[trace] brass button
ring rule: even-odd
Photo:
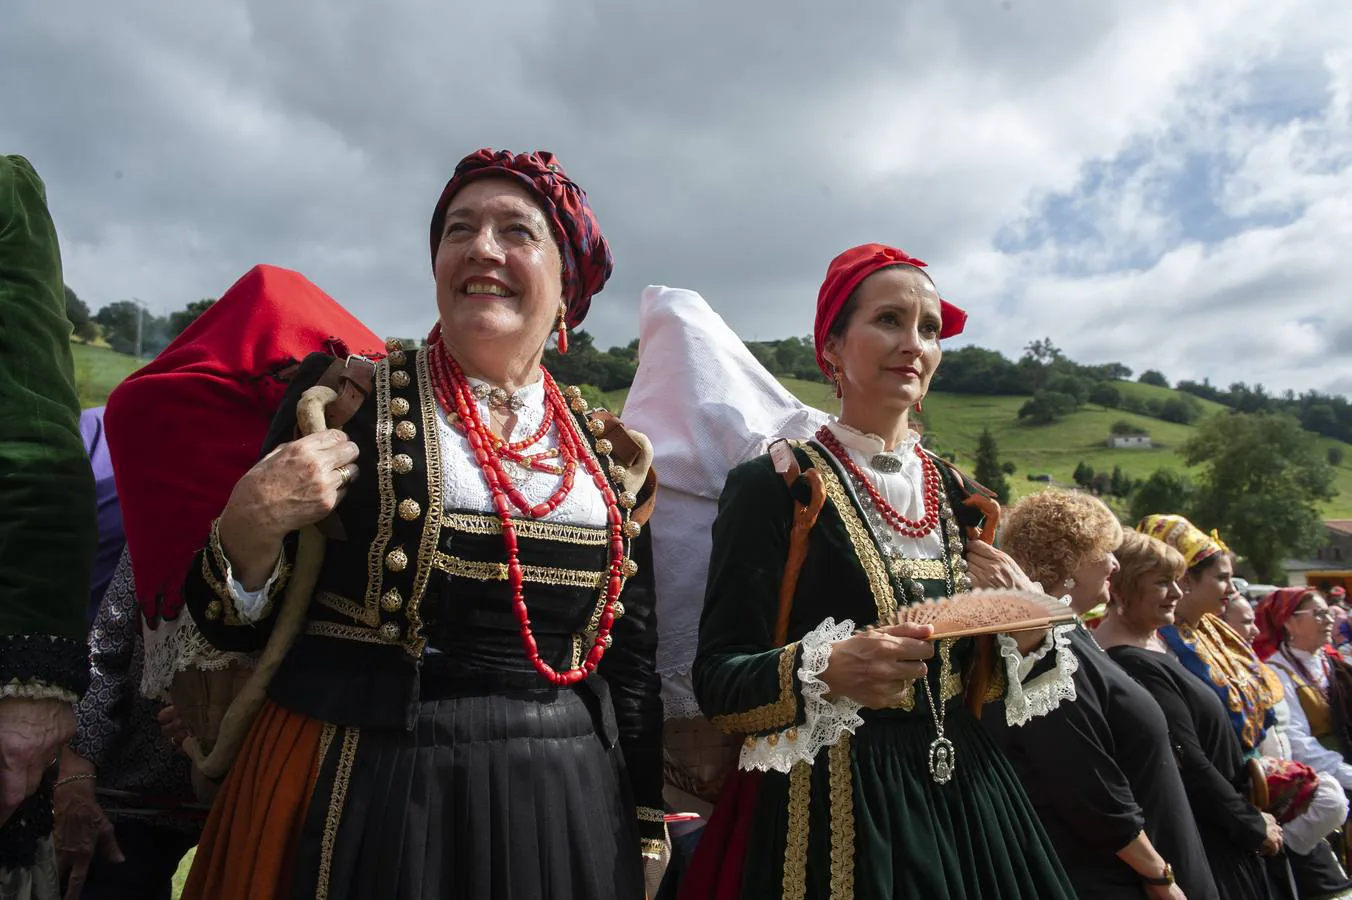
[[[598,417],[589,419],[587,427],[592,435],[599,438],[605,433],[607,427],[607,423]]]
[[[402,349],[402,342],[397,338],[393,338],[386,339],[385,348],[387,352],[393,352]]]
[[[215,621],[219,619],[222,614],[222,604],[218,601],[214,600],[209,602],[205,610],[206,618],[211,621]]]
[[[392,385],[397,388],[407,388],[411,380],[408,372],[403,370],[397,370],[392,372],[390,377]]]
[[[398,512],[400,517],[407,521],[413,521],[419,518],[422,512],[420,504],[416,500],[410,499],[404,499],[398,505]]]
[[[579,396],[570,401],[570,407],[574,412],[583,413],[587,412],[589,408],[589,405],[585,399]]]
[[[631,519],[624,523],[622,527],[622,532],[625,537],[630,539],[634,539],[641,535],[642,525]]]
[[[379,631],[381,638],[387,642],[392,643],[399,641],[402,635],[399,625],[393,622],[386,622],[380,626]]]
[[[417,434],[417,426],[410,420],[401,420],[395,427],[394,431],[395,435],[399,440],[406,441],[410,441],[416,438]]]
[[[394,350],[389,353],[387,358],[392,366],[404,366],[407,362],[407,356],[403,350]]]
[[[614,481],[618,483],[622,483],[627,475],[627,470],[623,467],[617,464],[611,464],[608,469],[609,476]]]
[[[620,506],[626,509],[633,509],[637,504],[637,498],[632,492],[624,491],[618,495],[617,501]]]
[[[570,400],[581,398],[582,394],[580,388],[574,385],[568,385],[563,392],[565,397],[566,397]]]
[[[612,442],[608,439],[604,438],[600,438],[595,443],[596,454],[605,455],[611,454],[613,450]]]
[[[616,601],[613,606],[612,609],[613,618],[616,620],[620,619],[626,612],[625,608],[622,602]]]
[[[779,734],[773,732],[766,736],[767,743],[772,747],[776,746],[779,741]]]
[[[634,577],[639,572],[639,566],[632,558],[626,558],[621,565],[621,571],[624,576],[628,578]]]
[[[410,405],[408,400],[402,397],[397,397],[391,400],[390,407],[391,414],[396,417],[401,417],[407,415],[410,409]]]
[[[398,590],[393,588],[383,594],[380,600],[380,604],[383,609],[390,612],[395,612],[402,609],[404,602],[402,596]]]
[[[607,633],[602,639],[602,644],[603,648],[608,649],[612,646],[613,642],[613,636]]]
[[[393,457],[392,464],[393,471],[397,474],[407,474],[413,469],[413,462],[412,457],[406,454],[398,454]]]
[[[407,554],[402,548],[397,548],[388,553],[385,560],[387,568],[393,572],[401,572],[406,569],[409,561]]]

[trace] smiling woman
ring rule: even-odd
[[[186,600],[205,637],[224,650],[256,650],[279,621],[304,568],[295,533],[323,521],[324,551],[314,588],[301,591],[309,621],[285,658],[214,806],[184,896],[190,898],[601,898],[639,898],[666,854],[650,537],[645,527],[655,483],[647,439],[588,406],[576,389],[561,390],[540,364],[546,342],[579,323],[611,272],[610,252],[583,194],[551,155],[482,151],[463,159],[433,209],[430,244],[438,319],[422,352],[390,342],[365,385],[350,392],[357,407],[343,426],[294,439],[297,399],[336,364],[322,355],[304,361],[257,465],[240,480],[188,578]]]

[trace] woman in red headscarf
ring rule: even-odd
[[[204,635],[223,651],[257,650],[268,638],[297,559],[297,531],[320,522],[325,551],[303,631],[282,661],[263,707],[220,790],[184,896],[192,898],[633,898],[644,893],[644,858],[665,852],[660,745],[661,713],[646,501],[654,489],[644,439],[588,406],[576,389],[560,390],[540,364],[545,344],[579,324],[612,270],[609,250],[585,197],[551,155],[481,151],[462,160],[434,208],[429,239],[439,320],[422,351],[389,342],[366,395],[344,426],[293,439],[298,398],[334,364],[322,354],[305,360],[265,442],[263,459],[238,481],[186,580],[186,603]]]
[[[1333,616],[1323,595],[1309,587],[1283,588],[1264,597],[1254,612],[1259,632],[1253,649],[1279,675],[1291,715],[1286,731],[1291,744],[1292,757],[1318,771],[1332,774],[1346,790],[1352,790],[1352,765],[1348,764],[1352,745],[1352,671],[1332,646]]]
[[[1018,641],[1002,634],[999,657],[980,655],[975,639],[930,641],[930,626],[899,625],[863,630],[908,605],[978,587],[1032,587],[1024,572],[1002,552],[967,536],[983,517],[964,500],[989,493],[921,447],[911,422],[941,359],[940,340],[960,333],[966,314],[941,298],[919,261],[896,249],[873,243],[844,252],[832,262],[819,295],[815,334],[819,364],[838,389],[842,411],[808,443],[784,445],[733,470],[721,496],[692,683],[703,710],[724,732],[746,735],[737,772],[730,776],[682,886],[682,897],[812,898],[1071,898],[1075,894],[1013,770],[972,714],[984,700],[1002,697],[1014,726],[1073,697],[1074,656],[1045,632]],[[798,503],[819,478],[825,499],[808,537],[793,593],[781,597]]]

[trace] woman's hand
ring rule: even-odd
[[[257,590],[265,583],[274,566],[285,535],[325,519],[345,496],[347,486],[358,477],[358,448],[342,430],[327,429],[282,445],[252,467],[237,483],[219,521],[220,540],[237,578],[247,590]]]
[[[164,707],[155,715],[163,736],[171,743],[175,750],[181,752],[182,743],[191,734],[174,706],[171,704]]]
[[[1004,552],[984,542],[974,541],[968,543],[966,557],[969,569],[969,574],[974,588],[1009,588],[1028,591],[1035,590],[1033,583],[1014,560]]]
[[[1260,854],[1266,856],[1273,856],[1282,850],[1284,839],[1281,827],[1270,813],[1262,813],[1266,828],[1266,838],[1260,850]]]
[[[69,875],[64,900],[79,900],[96,850],[104,858],[116,863],[125,860],[115,838],[113,824],[107,819],[96,798],[94,778],[60,782],[52,794],[55,825],[53,835],[59,871],[63,877]],[[64,750],[62,756],[60,779],[78,775],[92,775],[95,771],[93,764],[69,750]]]
[[[846,696],[868,708],[889,708],[897,703],[908,684],[926,675],[927,667],[923,661],[934,656],[934,646],[928,639],[934,629],[928,625],[901,624],[871,629],[833,643],[829,663],[820,677],[828,686],[831,693]]]

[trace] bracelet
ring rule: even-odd
[[[53,789],[57,788],[66,784],[82,780],[92,780],[97,777],[95,773],[82,773],[64,777],[57,780],[53,783]]]

